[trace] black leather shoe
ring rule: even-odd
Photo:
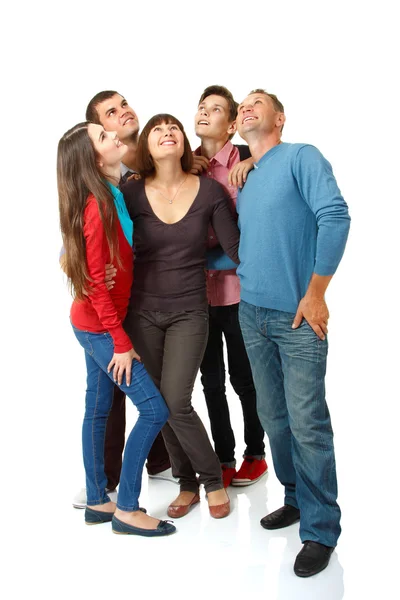
[[[263,528],[270,530],[278,529],[286,527],[300,520],[300,511],[296,508],[289,505],[284,505],[284,506],[262,518],[260,522]]]
[[[305,541],[302,549],[297,556],[294,565],[294,571],[297,576],[302,577],[307,577],[315,575],[327,567],[329,563],[330,557],[335,548],[331,547],[328,547],[322,544],[312,541]]]

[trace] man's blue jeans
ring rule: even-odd
[[[241,300],[239,311],[241,328],[252,370],[257,396],[257,408],[260,420],[269,438],[276,476],[285,488],[285,503],[300,509],[300,535],[302,542],[311,540],[334,548],[340,533],[340,509],[337,503],[337,483],[332,430],[329,412],[325,398],[325,379],[327,351],[327,340],[321,341],[304,318],[298,329],[291,328],[295,314],[254,306]]]
[[[92,506],[108,502],[109,498],[105,491],[107,480],[104,470],[104,444],[107,419],[112,405],[114,384],[112,372],[107,373],[107,367],[114,353],[114,346],[112,338],[109,333],[95,333],[79,330],[73,327],[74,332],[79,342],[84,349],[87,368],[86,406],[82,432],[83,455],[86,477],[87,505]],[[139,509],[138,501],[141,489],[142,474],[144,463],[154,440],[167,420],[169,415],[167,407],[159,391],[141,363],[134,359],[132,366],[131,385],[128,387],[124,378],[120,388],[132,401],[139,411],[139,416],[126,442],[119,486],[117,508],[126,511],[134,511]]]

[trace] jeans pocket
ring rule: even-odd
[[[107,332],[106,332],[102,334],[107,343],[111,346],[114,351],[114,342],[112,336]]]
[[[89,337],[90,336],[90,332],[76,328],[71,324],[74,333],[79,343],[86,352],[91,356],[93,356],[94,352],[94,350]]]

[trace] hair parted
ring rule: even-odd
[[[154,161],[150,154],[148,146],[148,137],[152,129],[156,126],[164,123],[177,125],[183,134],[184,140],[184,152],[181,158],[181,165],[184,172],[189,173],[192,167],[193,159],[191,148],[182,124],[179,120],[170,114],[163,114],[162,113],[153,116],[147,123],[140,134],[137,148],[136,161],[136,166],[142,178],[148,177],[154,173],[155,169]]]
[[[97,106],[101,103],[111,98],[115,95],[120,95],[117,91],[108,90],[102,91],[96,94],[90,101],[87,107],[86,112],[86,121],[97,124],[101,124],[97,110]]]
[[[93,194],[99,206],[99,210],[110,252],[110,262],[115,258],[120,267],[119,249],[117,231],[117,214],[112,193],[103,176],[96,162],[97,155],[88,133],[88,122],[81,122],[66,132],[59,141],[57,156],[57,179],[59,202],[60,225],[65,251],[65,271],[69,280],[73,296],[81,300],[85,297],[84,293],[90,291],[92,281],[88,275],[86,260],[86,250],[84,234],[84,213],[88,196]]]

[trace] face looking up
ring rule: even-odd
[[[205,137],[219,140],[235,133],[236,129],[236,123],[230,120],[228,101],[224,97],[213,94],[205,98],[199,105],[198,110],[195,116],[195,131],[197,136],[201,138]]]
[[[117,94],[95,106],[101,123],[106,131],[114,131],[118,134],[119,139],[123,141],[138,133],[139,129],[139,124],[137,115],[122,96]]]
[[[240,136],[246,139],[248,134],[256,133],[263,134],[270,134],[274,132],[276,128],[281,129],[285,121],[285,117],[284,113],[275,110],[272,100],[266,94],[256,93],[248,96],[238,107],[237,128]]]
[[[184,151],[184,135],[176,123],[160,123],[152,128],[148,136],[148,149],[150,154],[155,161],[171,156],[177,155],[180,159],[183,155]]]
[[[116,131],[107,131],[100,125],[90,123],[88,126],[88,134],[92,142],[97,155],[97,161],[100,168],[105,173],[112,168],[117,168],[127,150],[127,146],[121,142],[117,135]]]

